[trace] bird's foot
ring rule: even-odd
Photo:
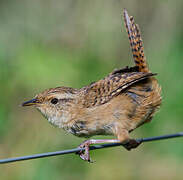
[[[130,150],[138,147],[141,143],[141,142],[134,139],[130,139],[128,142],[123,145],[129,152]]]
[[[80,158],[85,161],[89,161],[87,162],[92,163],[94,162],[90,159],[90,153],[89,152],[90,148],[90,144],[92,144],[91,141],[92,140],[87,140],[85,141],[79,145],[79,148],[83,148],[85,149],[81,151],[76,154],[79,154]]]

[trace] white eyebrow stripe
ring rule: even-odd
[[[50,99],[54,98],[61,99],[71,99],[75,96],[73,94],[69,93],[57,93],[55,94],[51,94],[53,95],[49,94],[51,95],[47,98]]]

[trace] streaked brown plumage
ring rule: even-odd
[[[127,12],[128,11],[124,10],[124,20],[125,24],[129,39],[135,64],[138,66],[140,72],[149,72],[149,69],[147,64],[146,59],[144,55],[144,51],[142,39],[140,33],[139,25],[135,24],[133,16],[129,17]]]
[[[94,140],[88,140],[81,144],[80,147],[85,147],[85,152],[80,152],[80,156],[81,158],[90,162],[89,151],[89,145],[91,144],[109,142],[117,142],[124,143],[126,148],[129,150],[138,146],[140,144],[132,139],[130,139],[129,133],[141,125],[151,120],[155,112],[159,107],[161,103],[161,89],[157,81],[154,76],[157,75],[150,72],[144,55],[141,36],[138,26],[134,22],[133,16],[129,18],[126,10],[124,10],[124,18],[131,46],[134,59],[136,66],[131,68],[126,67],[122,69],[116,70],[111,73],[105,78],[80,89],[76,89],[65,87],[52,88],[44,91],[36,96],[33,100],[23,103],[24,106],[34,105],[48,120],[52,124],[67,131],[68,132],[80,137],[90,137],[94,135],[113,135],[117,137],[117,139]]]

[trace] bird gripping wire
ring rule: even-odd
[[[18,161],[22,161],[26,160],[42,158],[47,157],[61,155],[75,153],[76,153],[86,150],[83,148],[75,148],[73,149],[65,150],[61,151],[51,152],[44,153],[31,155],[19,157],[3,159],[0,159],[0,164],[10,163]],[[172,138],[181,137],[183,136],[183,132],[179,132],[179,133],[165,135],[152,137],[136,139],[137,141],[141,143],[153,141],[168,139]],[[118,146],[122,145],[123,147],[123,144],[117,143],[108,143],[110,144],[94,145],[90,147],[90,150],[93,150],[105,148]]]

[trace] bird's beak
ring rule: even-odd
[[[37,99],[33,99],[28,101],[27,101],[22,104],[22,106],[30,106],[35,105],[39,103],[40,103]]]

